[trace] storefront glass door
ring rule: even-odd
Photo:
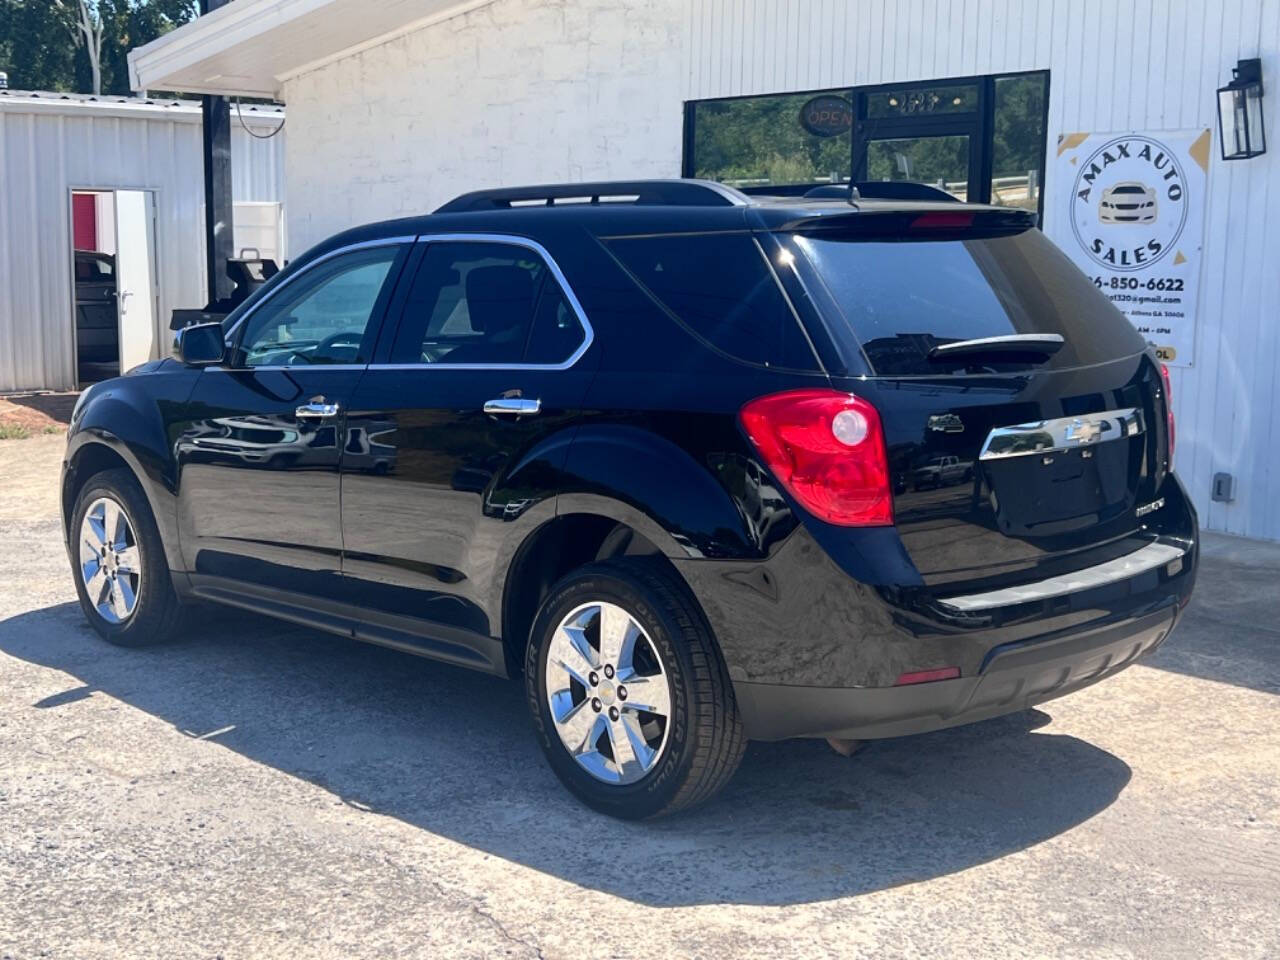
[[[972,148],[982,140],[986,84],[970,82],[866,88],[856,92],[858,110],[852,146],[855,179],[863,181],[903,180],[935,186],[960,199],[982,201],[986,199],[980,151]]]
[[[965,202],[970,196],[971,138],[967,135],[927,136],[869,140],[867,144],[865,180],[911,181],[934,186]]]

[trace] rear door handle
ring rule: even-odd
[[[486,401],[483,407],[484,413],[494,415],[507,415],[528,416],[539,414],[541,407],[540,399],[527,399],[515,397],[503,397]]]
[[[299,419],[329,418],[337,416],[340,411],[340,404],[325,402],[323,397],[316,397],[309,402],[297,407],[295,413]]]

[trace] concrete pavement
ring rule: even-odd
[[[1199,591],[1181,627],[1158,654],[1107,682],[1025,714],[917,738],[878,742],[846,760],[818,741],[752,745],[733,784],[714,802],[687,815],[647,825],[620,824],[582,808],[563,791],[539,755],[514,684],[235,612],[209,616],[176,643],[139,652],[108,647],[82,621],[55,517],[60,436],[0,442],[0,957],[892,957],[1277,957],[1280,942],[1280,547],[1208,537]]]

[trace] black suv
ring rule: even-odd
[[[896,737],[1021,710],[1113,674],[1165,640],[1192,591],[1197,555],[1197,517],[1170,466],[1174,440],[1166,375],[1136,331],[1021,211],[939,202],[764,198],[693,180],[489,190],[459,197],[431,215],[351,229],[306,252],[224,320],[180,330],[173,358],[149,363],[83,394],[72,421],[60,495],[77,590],[89,621],[110,642],[135,646],[171,634],[188,599],[216,601],[507,677],[523,677],[533,724],[551,766],[578,798],[624,818],[663,814],[708,798],[729,780],[749,739]],[[920,489],[905,480],[945,457],[962,468]]]

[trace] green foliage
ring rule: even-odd
[[[10,88],[92,93],[89,60],[76,26],[77,0],[0,0],[0,69],[8,72]],[[129,95],[130,91],[127,64],[127,53],[195,17],[198,11],[195,0],[90,0],[90,8],[103,23],[101,58],[102,94]]]
[[[994,118],[993,156],[994,176],[1017,175],[1039,169],[1045,145],[1044,117],[1045,99],[1044,79],[1037,75],[1002,78],[996,81],[996,100]]]
[[[928,138],[916,138],[908,140],[876,140],[867,145],[867,180],[911,180],[935,185],[940,181],[947,184],[968,183],[969,146],[964,136],[936,136]]]
[[[815,137],[801,127],[799,121],[800,109],[811,95],[783,95],[768,97],[707,102],[697,105],[695,136],[696,176],[723,181],[742,181],[763,180],[770,183],[803,183],[829,180],[833,174],[847,178],[851,145],[850,133],[828,138]]]
[[[10,88],[18,89],[74,90],[77,51],[73,33],[74,23],[69,11],[54,6],[50,0],[0,0],[0,69],[8,72]]]

